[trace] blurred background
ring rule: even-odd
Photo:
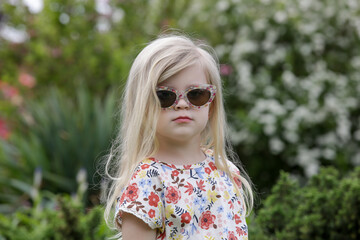
[[[100,161],[109,148],[118,124],[119,101],[132,61],[145,44],[167,29],[178,29],[213,46],[219,57],[221,74],[225,88],[225,100],[233,145],[256,187],[257,198],[254,212],[248,219],[252,239],[360,239],[360,142],[360,3],[356,0],[176,0],[2,0],[0,4],[0,239],[104,239],[113,233],[104,224],[99,198],[101,190]]]

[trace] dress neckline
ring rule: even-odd
[[[148,158],[148,159],[156,162],[174,169],[179,170],[186,170],[193,169],[197,168],[202,167],[207,163],[211,161],[212,159],[211,155],[205,151],[203,151],[206,157],[205,159],[199,162],[191,164],[184,164],[186,165],[180,164],[170,164],[159,160],[153,157]]]

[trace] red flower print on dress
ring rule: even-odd
[[[204,180],[201,180],[196,182],[199,189],[203,191],[205,191]]]
[[[126,193],[123,193],[121,196],[120,200],[119,201],[120,205],[121,204],[124,202]]]
[[[236,231],[239,236],[243,236],[244,234],[246,236],[247,235],[246,231],[245,231],[239,227],[236,227]]]
[[[239,215],[235,214],[234,219],[236,224],[242,223],[242,221]]]
[[[163,232],[159,235],[157,239],[164,240],[166,236],[166,231]]]
[[[184,165],[184,169],[191,169],[192,165]]]
[[[209,165],[211,169],[212,170],[216,170],[217,168],[214,162],[210,162]]]
[[[242,184],[240,178],[236,177],[234,177],[234,180],[237,186],[240,188],[242,187]]]
[[[205,168],[205,172],[208,174],[212,173],[211,172],[211,169],[209,168]]]
[[[191,215],[187,212],[181,215],[181,223],[186,223],[186,224],[190,223],[191,219]]]
[[[238,239],[235,235],[233,231],[229,231],[228,236],[228,240],[237,240]]]
[[[168,188],[166,192],[167,192],[165,198],[166,196],[166,202],[168,203],[172,203],[176,204],[179,200],[181,198],[181,194],[177,187],[174,187],[172,186]]]
[[[139,190],[136,183],[134,183],[127,187],[126,193],[125,191],[125,196],[128,201],[134,201],[138,198],[138,194]]]
[[[187,193],[188,193],[189,197],[193,192],[193,187],[188,181],[186,186],[185,184],[185,188],[186,188],[188,189],[184,192]]]
[[[179,175],[179,171],[175,170],[173,171],[172,171],[171,175],[176,177],[177,176]]]
[[[148,213],[148,214],[150,218],[154,218],[155,214],[155,210],[151,209]]]
[[[230,209],[234,209],[234,205],[232,201],[231,200],[227,203],[230,205]]]
[[[153,192],[151,192],[149,198],[149,205],[155,207],[159,206],[158,205],[159,200],[159,196]]]
[[[209,211],[205,211],[207,212],[203,212],[199,219],[200,225],[201,228],[204,229],[208,230],[214,223],[214,222],[216,218],[216,216],[211,214],[211,212]]]
[[[149,168],[151,166],[148,164],[143,164],[141,167],[143,170]]]

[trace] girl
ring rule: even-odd
[[[111,211],[115,204],[115,225],[121,230],[123,240],[138,239],[247,239],[248,232],[245,217],[251,210],[253,202],[251,183],[241,166],[240,171],[230,160],[235,160],[231,152],[227,137],[225,116],[222,97],[221,81],[217,62],[206,49],[212,49],[205,45],[196,43],[185,36],[162,36],[152,42],[139,53],[132,65],[123,97],[121,129],[120,133],[111,150],[105,170],[109,176],[108,168],[115,169],[115,176],[107,196],[105,214],[106,219],[112,216]],[[112,159],[116,159],[112,165]]]

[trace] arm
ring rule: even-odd
[[[151,229],[145,222],[133,215],[128,213],[124,213],[122,217],[122,239],[125,240],[134,240],[132,239],[141,240],[155,240],[156,238],[156,233],[157,233],[155,229]]]

